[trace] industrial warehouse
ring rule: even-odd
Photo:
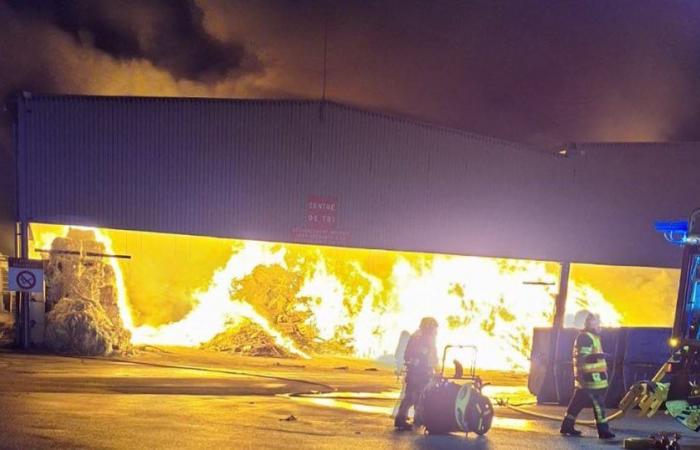
[[[149,349],[172,346],[251,357],[307,362],[325,354],[401,367],[394,356],[402,331],[415,329],[423,316],[434,316],[440,324],[438,348],[456,344],[476,347],[475,370],[517,373],[527,377],[527,392],[541,403],[568,404],[574,384],[571,347],[587,312],[600,314],[610,376],[605,404],[614,408],[640,380],[652,380],[669,355],[678,290],[699,275],[682,271],[684,249],[666,241],[655,222],[686,219],[700,204],[696,190],[700,143],[565,143],[555,148],[539,148],[326,101],[60,96],[23,93],[10,106],[14,115],[14,152],[4,154],[3,171],[9,186],[2,191],[2,334],[5,345],[54,354],[127,358]],[[10,258],[39,262],[43,281],[29,289],[11,290]],[[690,228],[662,229],[672,241],[679,234],[693,235]]]

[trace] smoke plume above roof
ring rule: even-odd
[[[203,24],[204,12],[193,0],[153,0],[142,2],[123,0],[112,0],[105,2],[86,0],[14,0],[9,2],[19,14],[28,14],[44,20],[49,24],[66,33],[78,45],[101,52],[118,60],[144,60],[169,73],[177,79],[214,82],[233,74],[260,69],[255,57],[247,51],[244,45],[238,42],[226,42],[215,39],[205,29]]]
[[[252,98],[321,98],[325,76],[327,98],[365,108],[386,111],[444,125],[546,147],[570,141],[700,140],[698,124],[700,87],[700,6],[697,2],[652,0],[534,1],[389,0],[368,2],[293,0],[146,0],[0,0],[0,96],[23,90],[47,93]]]

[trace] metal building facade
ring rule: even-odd
[[[307,199],[312,195],[337,199],[337,228],[348,234],[346,246],[615,264],[677,266],[678,253],[653,232],[654,219],[684,217],[700,203],[694,172],[700,161],[700,147],[694,144],[664,146],[579,145],[565,157],[539,152],[525,146],[330,103],[319,102],[107,97],[37,96],[21,99],[18,110],[19,202],[20,220],[40,222],[82,224],[115,228],[289,242],[295,240],[294,229],[305,225]]]

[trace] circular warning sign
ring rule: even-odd
[[[33,288],[36,284],[36,278],[34,274],[30,271],[25,270],[18,273],[16,277],[16,281],[19,287],[24,290],[29,290]]]

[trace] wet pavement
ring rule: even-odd
[[[681,431],[687,444],[698,439],[668,418],[640,419],[633,415],[613,424],[621,438],[611,442],[599,442],[592,429],[584,427],[585,438],[563,438],[558,435],[558,423],[522,415],[503,408],[497,408],[493,429],[484,437],[459,435],[428,436],[415,432],[394,432],[390,416],[397,393],[396,377],[387,369],[372,367],[368,362],[330,360],[303,362],[223,357],[194,350],[142,353],[130,363],[100,360],[0,353],[0,448],[302,448],[336,449],[353,448],[396,449],[485,449],[560,448],[564,449],[621,448],[622,436],[644,436],[653,431]],[[522,386],[512,385],[512,380],[506,377],[500,381],[507,386],[493,386],[489,395],[519,398],[527,395]],[[562,415],[562,407],[531,407],[533,411]],[[293,396],[288,394],[321,392],[321,395]],[[337,390],[329,392],[327,385]]]

